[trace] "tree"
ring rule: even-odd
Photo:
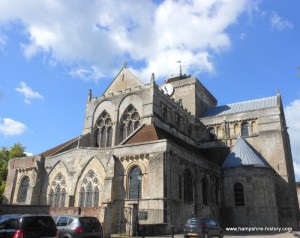
[[[25,147],[24,147],[19,143],[15,143],[12,147],[8,148],[6,147],[2,147],[0,151],[0,200],[2,200],[4,193],[8,171],[8,163],[9,159],[14,158],[24,157],[28,156],[25,153]]]

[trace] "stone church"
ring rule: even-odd
[[[198,79],[189,75],[180,74],[170,78],[162,85],[156,85],[154,74],[146,85],[136,77],[124,66],[102,95],[93,95],[91,89],[88,93],[82,135],[38,155],[10,160],[5,197],[6,204],[49,205],[51,214],[76,214],[97,216],[103,225],[105,237],[115,234],[123,234],[134,235],[143,228],[147,234],[169,234],[172,228],[176,232],[181,232],[187,219],[194,216],[215,218],[223,227],[289,227],[298,228],[298,204],[289,137],[280,94],[264,98],[218,106],[216,99]]]

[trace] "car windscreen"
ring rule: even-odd
[[[190,225],[196,225],[200,223],[200,220],[198,219],[189,219],[187,223]]]

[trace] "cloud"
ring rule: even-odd
[[[2,134],[6,136],[12,136],[21,134],[25,132],[26,128],[26,126],[22,123],[9,118],[4,118],[3,121],[0,117],[0,134]]]
[[[295,174],[298,181],[300,181],[300,143],[299,145],[300,137],[300,100],[296,100],[292,102],[285,108],[285,113],[287,124],[289,128],[288,130],[290,137],[292,152],[293,157]]]
[[[276,12],[273,12],[271,18],[270,17],[271,25],[272,29],[275,29],[281,31],[287,29],[291,29],[293,28],[293,24],[287,20],[282,19]]]
[[[184,70],[188,73],[203,72],[214,73],[215,69],[213,59],[214,54],[228,50],[231,46],[231,39],[226,31],[231,25],[236,24],[240,15],[249,12],[250,0],[174,1],[163,1],[155,4],[152,0],[137,1],[133,0],[123,1],[106,1],[102,0],[85,2],[73,1],[47,0],[43,1],[31,0],[22,1],[14,0],[0,0],[0,23],[21,24],[26,34],[26,39],[20,43],[25,56],[29,59],[39,54],[46,54],[51,62],[55,62],[71,67],[70,74],[86,80],[97,80],[103,77],[112,76],[126,62],[132,62],[132,66],[141,80],[149,80],[153,71],[159,78],[178,71],[176,61],[181,60],[185,66]]]
[[[28,104],[32,103],[31,102],[31,100],[38,99],[43,99],[43,96],[38,93],[39,92],[34,91],[23,82],[20,82],[20,87],[15,89],[17,91],[21,93],[25,98],[25,102]]]
[[[100,78],[105,76],[99,71],[99,69],[95,66],[92,66],[88,67],[81,67],[73,69],[70,73],[72,76],[80,78],[85,81],[89,80],[96,81]]]

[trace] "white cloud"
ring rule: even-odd
[[[46,53],[52,61],[70,66],[91,65],[78,72],[84,67],[77,67],[70,71],[72,75],[82,77],[87,76],[88,81],[107,76],[112,76],[112,72],[120,69],[125,61],[133,61],[137,76],[144,80],[148,81],[153,70],[157,77],[162,77],[174,72],[177,66],[176,61],[181,60],[186,66],[186,73],[203,72],[214,73],[213,53],[220,52],[227,50],[231,47],[231,40],[226,31],[228,27],[236,23],[239,16],[249,10],[250,0],[172,1],[163,1],[159,4],[154,4],[151,0],[137,1],[132,0],[124,1],[106,1],[102,0],[86,2],[75,1],[47,0],[43,1],[33,0],[0,0],[0,22],[21,22],[27,35],[27,39],[20,43],[26,57],[30,58],[40,53]]]
[[[3,119],[4,120],[0,119],[0,134],[2,134],[6,136],[12,136],[21,134],[25,132],[26,128],[26,126],[22,123],[9,118],[5,118]]]
[[[72,70],[71,70],[70,74],[73,76],[80,78],[85,81],[87,80],[91,80],[98,81],[96,80],[104,76],[100,70],[95,66],[91,66],[89,67],[84,67],[76,68]]]
[[[273,12],[271,17],[270,19],[271,23],[271,27],[274,29],[276,29],[280,31],[287,29],[291,29],[293,28],[293,24],[287,20],[282,19],[276,12]]]
[[[288,130],[290,137],[292,152],[293,157],[295,174],[298,181],[299,180],[300,182],[300,143],[299,145],[300,137],[300,100],[295,100],[289,105],[285,108],[285,113],[287,124],[289,128]]]
[[[31,103],[31,100],[36,99],[43,99],[43,96],[38,93],[39,92],[34,91],[23,82],[20,82],[20,87],[15,89],[17,91],[21,93],[25,98],[25,102],[29,104]]]

